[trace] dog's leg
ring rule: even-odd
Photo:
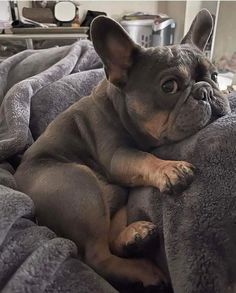
[[[167,281],[165,277],[158,267],[154,264],[148,260],[144,259],[127,259],[116,256],[112,254],[109,249],[108,243],[104,243],[103,239],[99,239],[102,240],[95,243],[91,243],[87,245],[86,251],[86,255],[85,259],[87,264],[88,264],[103,277],[108,280],[112,283],[121,283],[125,284],[132,283],[141,283],[144,287],[151,286],[156,286],[163,282],[166,283]]]
[[[178,193],[185,189],[193,180],[194,168],[192,164],[182,161],[169,161],[160,159],[151,154],[123,147],[120,147],[113,155],[109,166],[112,176],[120,183],[130,186],[150,186],[157,187],[161,192],[170,193]]]
[[[72,240],[77,244],[79,249],[82,248],[85,262],[95,270],[103,277],[112,282],[118,281],[128,283],[137,282],[141,283],[145,286],[153,285],[157,285],[164,280],[164,277],[158,268],[148,260],[140,259],[124,259],[111,254],[109,246],[109,237],[110,221],[102,188],[99,181],[94,173],[88,167],[75,164],[52,162],[49,164],[40,165],[34,164],[34,167],[25,166],[25,170],[32,170],[27,175],[23,172],[18,171],[17,179],[18,183],[22,183],[27,178],[24,184],[29,188],[21,188],[32,197],[36,206],[36,212],[40,223],[48,226],[54,230],[59,234]]]
[[[110,226],[109,243],[110,241],[112,252],[113,250],[113,244],[122,231],[127,227],[127,207],[125,206],[118,210],[114,216],[111,221]]]
[[[163,282],[167,282],[165,277],[158,267],[149,261],[144,259],[126,259],[118,257],[112,254],[110,248],[117,244],[120,248],[122,244],[122,253],[120,253],[120,256],[125,256],[125,253],[123,251],[123,243],[121,243],[121,240],[117,240],[117,235],[122,235],[123,231],[126,231],[130,226],[126,227],[127,223],[127,214],[126,207],[124,207],[118,211],[113,218],[110,224],[110,235],[109,239],[111,244],[109,249],[109,242],[104,240],[108,238],[102,236],[98,241],[87,244],[86,252],[85,257],[86,262],[105,278],[114,283],[118,282],[125,283],[141,283],[145,286],[158,285]],[[143,231],[139,231],[141,235],[145,229],[143,226]],[[119,255],[118,251],[113,250]],[[141,223],[147,223],[153,225],[153,224],[146,222]],[[145,239],[147,240],[147,236]]]
[[[158,231],[157,226],[150,222],[144,221],[138,221],[131,224],[125,228],[111,244],[111,249],[113,253],[119,256],[124,256],[126,257],[135,255],[139,255],[143,253],[147,247],[155,241],[157,244],[158,236]]]
[[[150,222],[146,221],[138,221],[131,224],[127,226],[127,210],[125,206],[116,213],[111,222],[110,237],[110,246],[111,250],[114,254],[122,257],[126,257],[136,255],[140,255],[140,253],[144,252],[147,247],[154,242],[158,240],[158,231],[157,226]]]

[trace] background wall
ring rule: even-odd
[[[0,27],[7,28],[5,27],[10,27],[12,20],[10,6],[9,2],[5,1],[0,1]]]
[[[32,7],[31,2],[32,1],[24,1],[20,0],[22,1],[17,1],[19,9],[20,16],[21,14],[22,16],[22,8],[25,7]]]
[[[236,23],[235,19],[236,7],[236,2],[232,1],[222,1],[220,3],[218,19],[215,42],[214,57],[217,61],[221,56],[225,55],[229,57],[231,57],[232,53],[236,51]]]
[[[216,14],[217,6],[217,1],[85,1],[77,0],[81,4],[80,9],[80,19],[84,18],[87,10],[92,10],[105,11],[110,16],[116,19],[120,19],[121,16],[125,14],[139,11],[154,14],[158,12],[167,14],[176,21],[176,25],[175,42],[178,43],[189,28],[192,21],[198,11],[202,8],[207,8],[212,14]],[[217,60],[223,55],[231,56],[234,51],[236,51],[236,34],[235,23],[236,1],[220,1],[217,27],[215,36],[215,43],[213,57]],[[31,5],[30,1],[21,1],[18,1],[20,12],[22,7],[30,7]]]
[[[105,12],[110,16],[116,19],[117,19],[121,18],[119,17],[125,14],[139,11],[140,12],[144,12],[148,13],[153,14],[157,13],[158,3],[157,1],[80,1],[81,4],[80,9],[80,17],[84,17],[87,10],[103,11]]]
[[[76,1],[80,3],[79,11],[80,19],[84,18],[87,11],[88,10],[101,11],[105,12],[111,17],[116,18],[114,19],[119,19],[121,15],[134,12],[144,12],[148,13],[153,14],[157,13],[158,2],[156,1],[85,1],[81,0],[83,1]],[[31,7],[31,2],[29,1],[18,1],[19,10],[21,11],[23,7]]]
[[[165,13],[176,21],[175,40],[177,43],[182,39],[184,33],[185,17],[186,5],[186,1],[159,1],[158,4],[158,11],[164,13]]]

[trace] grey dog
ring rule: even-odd
[[[166,279],[157,265],[144,258],[130,258],[124,257],[127,246],[135,244],[137,239],[147,241],[156,227],[151,223],[143,221],[136,222],[127,226],[126,219],[127,187],[140,186],[154,186],[167,195],[178,194],[190,184],[194,177],[194,168],[189,162],[161,160],[150,153],[153,148],[178,141],[197,132],[208,124],[216,117],[224,115],[229,109],[229,102],[218,89],[216,68],[205,56],[203,52],[212,31],[213,23],[210,13],[203,9],[195,18],[188,33],[179,45],[144,49],[133,42],[129,36],[117,22],[105,16],[98,17],[92,22],[91,35],[95,49],[103,61],[106,77],[93,91],[91,95],[80,100],[58,116],[38,139],[25,153],[15,176],[20,190],[29,195],[35,203],[37,217],[40,224],[46,225],[61,235],[71,239],[81,248],[84,260],[89,265],[108,281],[120,281],[130,283],[138,282],[146,286],[157,284]],[[191,113],[191,120],[185,117]]]

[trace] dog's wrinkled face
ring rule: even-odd
[[[195,133],[204,127],[213,119],[226,114],[230,111],[228,100],[222,94],[219,90],[217,82],[217,74],[216,69],[200,50],[188,44],[168,47],[149,49],[143,53],[139,53],[138,60],[130,73],[130,78],[125,88],[127,111],[135,122],[142,130],[158,140],[158,144],[167,143],[173,141],[177,141]]]
[[[202,10],[195,18],[188,33],[184,38],[180,45],[144,49],[135,44],[118,24],[108,18],[100,17],[95,20],[92,26],[92,36],[95,48],[102,59],[104,63],[107,76],[112,85],[120,94],[120,101],[115,101],[116,109],[122,109],[141,133],[147,136],[153,147],[166,143],[180,140],[195,133],[204,127],[211,121],[230,112],[229,101],[220,91],[217,84],[217,70],[206,57],[203,52],[212,30],[212,18],[207,10]]]

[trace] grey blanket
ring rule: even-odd
[[[80,42],[71,46],[40,51],[26,51],[10,58],[0,65],[0,99],[3,100],[0,111],[0,157],[2,162],[0,166],[0,286],[0,292],[56,292],[117,292],[109,284],[79,260],[79,253],[75,244],[67,239],[59,238],[51,231],[45,227],[38,227],[34,221],[34,207],[30,198],[18,191],[13,176],[14,170],[6,160],[24,151],[45,128],[48,123],[59,113],[81,97],[90,94],[92,89],[104,75],[101,63],[89,42]]]
[[[37,51],[24,51],[8,59],[0,65],[0,101],[4,99],[0,111],[0,159],[2,160],[22,151],[33,142],[32,135],[37,135],[42,128],[41,123],[43,124],[42,120],[45,120],[44,126],[61,111],[68,107],[68,95],[71,102],[72,102],[84,95],[89,94],[94,86],[103,75],[102,69],[93,73],[90,79],[84,72],[102,67],[101,63],[93,48],[89,42],[84,41],[70,46]],[[62,78],[74,73],[70,83]],[[45,116],[45,111],[51,106],[51,110],[49,111],[52,117]],[[29,129],[29,124],[30,116],[32,129]],[[33,124],[41,125],[34,128]],[[40,119],[40,122],[34,123],[34,121]],[[73,78],[73,86],[70,85]],[[45,110],[38,110],[41,108]]]
[[[161,254],[157,255],[157,262],[164,268],[168,265],[174,291],[178,293],[207,292],[233,292],[233,286],[236,282],[236,177],[236,158],[235,154],[236,134],[236,100],[232,96],[231,101],[233,113],[216,121],[195,135],[178,144],[156,150],[160,157],[171,159],[186,159],[199,168],[195,180],[189,189],[178,197],[165,197],[152,188],[140,188],[132,191],[129,202],[129,221],[145,219],[150,219],[159,226],[164,245],[157,251],[166,253],[166,258]],[[3,161],[22,153],[40,134],[55,116],[81,97],[90,93],[92,88],[104,75],[101,64],[90,43],[83,41],[67,47],[38,51],[25,51],[0,64],[0,98],[3,102],[0,111],[0,157]],[[33,221],[34,217],[33,205],[30,199],[24,194],[17,192],[13,176],[14,170],[6,160],[0,167],[0,204],[1,208],[0,221],[0,290],[7,292],[113,292],[116,291],[78,259],[76,247],[71,241],[59,238],[46,228],[37,226]]]
[[[219,293],[236,292],[236,147],[236,100],[235,95],[230,98],[232,114],[219,119],[195,135],[177,144],[157,149],[154,153],[163,159],[184,160],[190,162],[198,169],[193,183],[181,196],[162,196],[158,191],[151,188],[134,189],[129,198],[129,221],[132,222],[138,219],[150,220],[157,224],[163,232],[164,246],[171,279],[175,293]]]

